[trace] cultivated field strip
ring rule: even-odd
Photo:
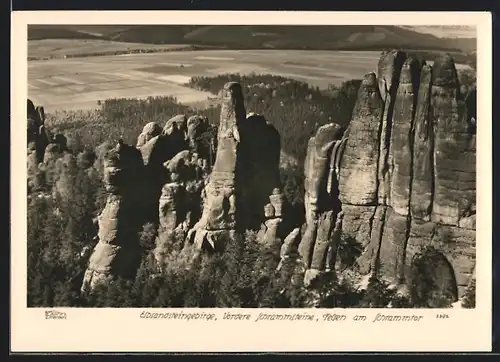
[[[28,65],[28,95],[36,103],[43,104],[48,112],[63,109],[96,108],[98,100],[104,100],[108,98],[132,98],[152,96],[175,96],[182,103],[205,102],[211,94],[190,88],[184,85],[193,76],[206,76],[210,77],[226,73],[248,74],[252,73],[263,74],[269,73],[302,81],[321,88],[327,88],[329,84],[339,85],[344,81],[362,77],[367,73],[375,70],[380,52],[376,51],[320,51],[280,50],[239,51],[213,50],[208,51],[174,51],[166,53],[134,54],[127,56],[105,56],[37,61],[30,61]]]

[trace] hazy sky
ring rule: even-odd
[[[475,27],[469,26],[403,26],[406,28],[419,32],[432,34],[438,37],[450,37],[454,38],[459,37],[475,38],[477,36]]]

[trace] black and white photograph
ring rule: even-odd
[[[492,16],[488,13],[442,12],[333,12],[247,11],[154,11],[13,11],[11,33],[11,158],[10,349],[12,353],[252,353],[449,352],[492,351],[492,186],[493,106]]]
[[[476,83],[477,35],[475,26],[451,25],[388,25],[177,25],[55,24],[27,25],[27,307],[32,308],[80,307],[85,308],[476,308],[476,123]]]

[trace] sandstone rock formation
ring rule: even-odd
[[[184,242],[187,236],[187,233],[201,217],[202,197],[202,190],[205,185],[205,179],[206,175],[203,171],[201,159],[199,159],[197,153],[190,150],[186,150],[179,153],[170,160],[164,163],[165,173],[165,183],[162,187],[158,210],[159,216],[159,228],[155,251],[156,260],[161,267],[164,263],[164,259],[167,254],[173,250],[180,250],[184,248]]]
[[[241,86],[237,83],[227,83],[221,91],[222,109],[216,137],[207,119],[200,116],[175,115],[162,126],[154,122],[146,123],[134,147],[120,143],[114,147],[99,147],[94,154],[68,155],[66,140],[61,135],[51,138],[44,127],[44,112],[28,100],[28,171],[34,174],[39,167],[56,163],[63,168],[76,162],[89,167],[103,161],[107,202],[99,217],[98,243],[91,256],[82,287],[84,292],[113,277],[133,275],[140,256],[137,234],[145,222],[153,222],[158,228],[154,254],[160,267],[170,251],[193,245],[197,250],[223,250],[227,241],[242,240],[245,231],[254,230],[260,242],[280,249],[282,261],[295,257],[301,257],[305,286],[313,288],[325,273],[334,273],[337,267],[338,247],[348,238],[359,244],[362,251],[355,264],[361,274],[375,273],[402,289],[408,288],[414,276],[413,262],[426,256],[426,247],[437,250],[439,263],[433,271],[442,283],[439,290],[450,291],[454,298],[462,296],[473,275],[475,263],[476,194],[476,91],[474,87],[462,95],[453,59],[447,54],[432,65],[420,62],[400,50],[382,53],[377,72],[367,74],[362,81],[350,123],[346,129],[334,123],[321,126],[308,143],[304,167],[305,223],[302,228],[287,223],[287,203],[281,190],[279,166],[281,146],[279,133],[262,115],[246,113]],[[59,192],[70,193],[63,185],[55,185]]]
[[[297,227],[292,230],[285,238],[281,246],[280,251],[280,256],[281,260],[276,270],[280,270],[283,264],[286,260],[290,258],[297,257],[298,252],[298,248],[300,241],[300,228]]]
[[[247,220],[247,227],[253,229],[258,228],[264,218],[281,217],[284,200],[280,192],[280,176],[279,172],[280,150],[280,136],[276,129],[262,116],[254,114],[243,119],[239,126],[239,132],[241,140],[239,144],[240,162],[240,172],[238,176],[243,185],[241,203],[244,207],[242,216]]]
[[[164,173],[163,164],[180,152],[187,149],[187,144],[184,140],[184,133],[174,125],[168,134],[163,132],[158,124],[154,122],[149,122],[144,127],[142,132],[138,137],[136,147],[140,152],[144,166],[144,173],[136,176],[142,181],[142,188],[143,192],[142,199],[142,209],[144,212],[144,221],[158,222],[158,205],[165,176]]]
[[[378,169],[378,203],[383,204],[387,203],[390,198],[390,180],[392,170],[390,166],[390,145],[393,125],[392,127],[395,102],[396,95],[400,78],[401,66],[405,60],[406,54],[400,51],[394,50],[383,52],[380,58],[377,71],[377,80],[379,92],[383,103],[382,120],[380,126],[380,139],[379,146]]]
[[[471,92],[466,99],[462,98],[453,59],[447,54],[436,61],[433,66],[423,64],[399,51],[382,53],[377,74],[367,74],[362,82],[351,121],[344,135],[345,145],[340,150],[338,189],[342,217],[338,225],[343,235],[354,237],[364,250],[357,262],[361,273],[376,272],[395,284],[411,283],[411,264],[418,251],[430,245],[442,254],[449,270],[456,284],[451,286],[461,296],[469,282],[475,263],[475,138],[475,93]],[[306,278],[308,282],[327,268],[322,251],[320,261],[314,263],[313,251],[325,249],[324,240],[332,244],[331,232],[339,211],[335,209],[335,202],[329,200],[326,213],[315,204],[328,198],[317,194],[325,185],[324,165],[334,161],[328,151],[333,143],[341,139],[339,135],[327,137],[320,143],[317,135],[310,140],[306,165],[306,230],[301,241],[300,250],[310,271]],[[334,251],[328,258],[334,263]],[[320,230],[326,237],[318,237]]]
[[[191,150],[199,155],[200,159],[207,160],[208,164],[212,165],[215,154],[215,141],[212,130],[207,119],[200,116],[196,115],[191,117],[187,120],[186,133],[186,139]]]
[[[246,114],[241,87],[237,82],[226,83],[221,93],[222,105],[220,123],[218,128],[216,158],[204,192],[206,196],[201,219],[188,234],[187,240],[199,249],[206,247],[216,249],[223,248],[224,241],[235,239],[237,233],[242,234],[246,229],[259,230],[259,240],[269,245],[282,240],[286,229],[282,224],[286,206],[281,190],[279,170],[280,150],[280,137],[275,128],[260,115],[254,114]],[[195,121],[188,119],[188,135],[193,134],[190,130]]]
[[[48,169],[52,169],[56,161],[68,153],[67,142],[66,138],[61,134],[52,135],[45,127],[45,117],[44,108],[40,106],[35,107],[31,100],[27,100],[27,162],[28,190],[39,190],[43,184],[53,185],[54,175],[48,174],[42,175]]]
[[[239,125],[247,118],[243,102],[243,96],[240,85],[236,83],[227,83],[221,92],[222,106],[217,138],[217,154],[209,180],[205,189],[206,197],[201,219],[190,232],[188,236],[189,241],[194,243],[196,247],[200,249],[206,245],[214,249],[218,249],[220,242],[232,237],[237,227],[236,211],[238,194],[240,190],[237,177],[239,152],[238,148],[239,136]]]
[[[178,114],[167,121],[163,129],[162,133],[166,135],[169,135],[177,131],[179,131],[185,134],[187,131],[187,119],[185,115],[183,114]]]
[[[159,125],[155,122],[148,122],[144,127],[141,133],[138,137],[136,147],[140,148],[153,138],[161,134],[162,130]]]
[[[335,167],[335,161],[340,153],[344,143],[342,127],[333,123],[320,127],[315,136],[310,139],[305,162],[305,204],[306,220],[305,231],[299,247],[299,252],[303,258],[306,268],[305,285],[309,286],[325,269],[331,269],[331,265],[326,265],[328,252],[331,248],[335,249],[337,245],[332,245],[338,240],[333,240],[332,235],[340,209],[340,203],[338,199],[337,171]]]
[[[44,154],[45,148],[48,144],[50,140],[46,131],[44,123],[45,121],[45,115],[43,107],[39,106],[35,107],[32,101],[28,99],[27,102],[27,138],[28,148],[35,152],[34,156],[33,156],[37,164],[43,161]]]
[[[134,275],[140,261],[140,253],[137,236],[141,226],[141,220],[138,216],[137,201],[137,188],[138,176],[142,173],[143,165],[140,152],[134,147],[126,145],[120,141],[115,147],[107,151],[104,161],[104,184],[108,194],[106,204],[98,218],[99,229],[98,236],[98,242],[93,251],[85,274],[82,289],[84,293],[92,290],[99,284],[107,281],[116,276],[129,277]]]

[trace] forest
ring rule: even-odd
[[[360,247],[348,237],[342,237],[338,255],[340,272],[325,282],[321,289],[314,294],[303,287],[301,264],[297,259],[290,259],[279,268],[279,248],[265,246],[258,242],[256,233],[248,231],[242,240],[237,240],[230,244],[224,254],[206,254],[194,265],[190,265],[182,253],[172,249],[166,268],[159,271],[152,251],[157,241],[157,226],[146,222],[137,236],[140,246],[141,267],[133,278],[118,278],[110,285],[101,287],[84,297],[80,290],[89,255],[97,242],[96,218],[104,206],[106,195],[103,185],[103,151],[121,139],[129,145],[134,145],[145,124],[154,120],[162,127],[167,120],[178,114],[199,114],[208,118],[216,129],[221,106],[196,111],[170,97],[152,97],[147,99],[107,99],[94,111],[57,112],[48,115],[45,123],[51,135],[64,135],[65,140],[61,155],[63,162],[42,164],[28,178],[28,307],[66,306],[81,307],[268,307],[288,308],[309,307],[314,299],[317,307],[450,307],[450,299],[428,295],[430,278],[426,278],[427,267],[419,264],[421,280],[417,280],[406,295],[402,295],[374,274],[362,289],[356,278],[354,261]],[[354,80],[323,90],[298,81],[271,75],[253,75],[225,74],[213,78],[193,77],[188,86],[217,94],[227,81],[238,81],[243,87],[247,111],[261,114],[276,127],[281,136],[282,152],[297,162],[281,167],[282,186],[286,197],[296,211],[298,226],[303,222],[303,165],[308,140],[322,124],[333,122],[346,126],[350,119],[361,80]],[[474,293],[472,289],[463,300],[463,307],[475,307]]]

